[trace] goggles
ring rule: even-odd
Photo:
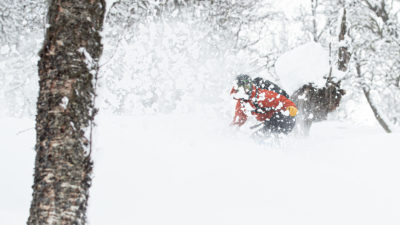
[[[237,84],[238,88],[242,87],[245,91],[247,93],[251,91],[252,89],[252,83],[250,82],[241,82]]]

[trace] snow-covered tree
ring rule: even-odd
[[[347,34],[348,32],[347,26],[346,11],[347,5],[344,0],[332,1],[311,0],[309,9],[300,8],[300,16],[296,17],[302,22],[303,36],[299,38],[307,42],[315,42],[317,46],[324,46],[329,55],[322,64],[328,64],[329,68],[315,75],[319,77],[310,76],[311,80],[304,79],[303,83],[299,83],[293,92],[291,97],[299,109],[299,114],[297,117],[298,130],[300,134],[308,135],[312,122],[324,120],[328,119],[328,113],[335,111],[342,101],[342,97],[346,92],[341,87],[341,81],[347,69],[350,57]],[[293,71],[294,76],[304,76],[299,72]],[[309,66],[318,68],[324,65],[315,64]],[[302,51],[303,57],[309,57],[307,52]],[[314,70],[308,69],[312,74]],[[325,82],[316,82],[321,80]]]
[[[395,125],[399,125],[400,115],[400,110],[398,102],[400,101],[399,76],[398,70],[400,67],[399,53],[400,55],[400,40],[398,35],[399,21],[396,11],[395,2],[383,0],[378,1],[368,0],[360,0],[353,3],[352,25],[350,29],[350,34],[352,41],[352,46],[354,53],[353,72],[354,76],[353,79],[356,85],[361,88],[377,120],[386,132],[391,132],[390,124]]]
[[[43,38],[45,26],[45,13],[46,7],[45,0],[32,1],[18,0],[5,0],[0,2],[0,103],[3,107],[0,111],[0,115],[26,116],[35,114],[35,98],[37,94],[37,75],[35,72],[38,59],[37,53],[40,48]]]

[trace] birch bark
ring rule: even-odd
[[[84,224],[86,219],[86,212],[89,188],[91,184],[91,178],[92,164],[89,152],[91,141],[88,132],[96,110],[93,103],[94,97],[94,82],[98,69],[98,62],[102,52],[101,36],[99,32],[102,28],[105,9],[105,0],[50,0],[49,4],[48,19],[49,24],[47,29],[43,47],[39,54],[41,59],[38,63],[40,88],[37,104],[36,129],[36,153],[32,203],[27,224],[31,225],[56,224]]]

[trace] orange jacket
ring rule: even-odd
[[[253,114],[258,121],[264,121],[272,117],[275,112],[286,111],[286,107],[292,106],[296,107],[295,103],[294,103],[289,99],[284,96],[279,94],[275,92],[264,89],[256,89],[254,86],[249,100],[237,99],[235,114],[233,124],[241,126],[247,121],[246,111],[250,108],[245,106],[251,106],[253,110],[249,111]],[[234,89],[232,89],[231,94],[238,92]],[[261,109],[257,110],[256,104]]]

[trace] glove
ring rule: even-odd
[[[290,107],[287,107],[288,112],[289,110],[289,115],[293,117],[297,115],[298,109],[297,108],[293,106],[288,106]]]

